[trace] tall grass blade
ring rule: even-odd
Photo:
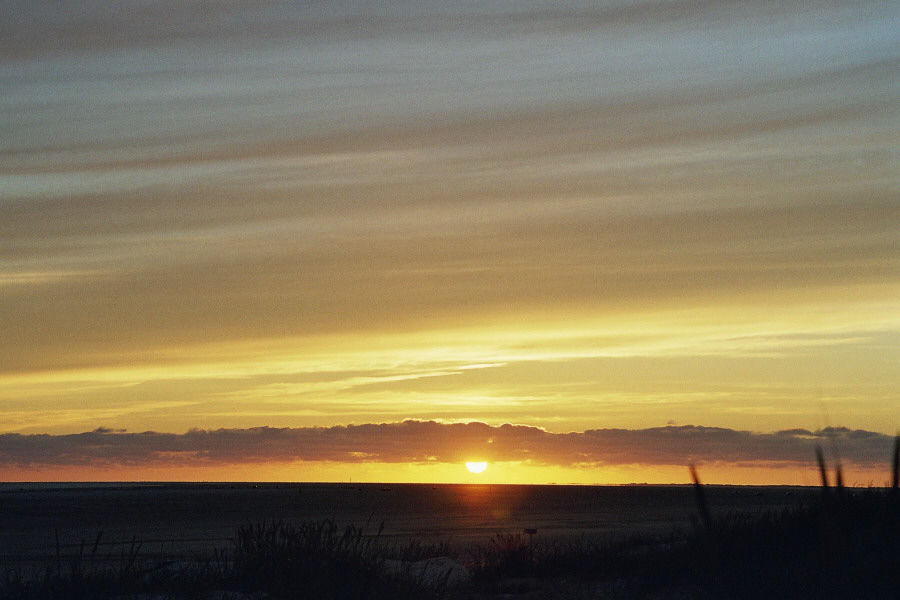
[[[822,485],[823,490],[827,490],[829,486],[827,471],[823,450],[818,444],[815,449],[816,457],[819,468]]]
[[[895,436],[894,443],[892,465],[892,489],[897,490],[900,485],[900,434]]]
[[[91,555],[92,560],[96,555],[102,536],[102,528],[100,531],[99,529],[92,548]]]
[[[701,520],[705,527],[709,530],[711,523],[711,517],[704,489],[700,481],[694,464],[690,463],[689,468],[693,482],[699,511]]]

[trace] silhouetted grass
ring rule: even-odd
[[[895,435],[892,457],[892,481],[891,488],[893,493],[897,493],[897,490],[900,489],[900,435]]]
[[[55,553],[53,562],[46,564],[39,572],[6,569],[0,582],[0,598],[12,600],[40,600],[54,598],[84,600],[117,596],[127,597],[140,591],[142,579],[158,568],[141,554],[141,544],[134,538],[130,543],[121,545],[115,555],[100,552],[101,531],[97,535],[88,552],[86,540],[82,540],[77,553],[63,556],[59,540],[59,533],[55,532]]]
[[[896,598],[900,583],[900,503],[890,490],[845,490],[844,494],[812,499],[798,506],[759,515],[728,515],[698,520],[694,528],[661,535],[638,535],[615,541],[535,542],[533,546],[521,536],[497,536],[490,545],[483,545],[474,566],[475,584],[487,589],[503,578],[532,577],[543,578],[576,577],[587,581],[616,583],[616,598],[637,598],[678,593],[691,598],[778,599]]]
[[[19,600],[82,599],[210,599],[234,592],[241,598],[373,600],[392,598],[481,598],[513,593],[539,581],[579,581],[585,597],[633,599],[649,597],[771,599],[896,598],[900,583],[900,496],[897,492],[900,437],[896,438],[892,460],[892,487],[888,489],[829,488],[824,454],[817,452],[824,493],[808,496],[793,507],[758,515],[717,514],[694,467],[690,466],[699,516],[693,527],[664,534],[639,534],[611,540],[555,540],[517,533],[496,534],[490,541],[456,548],[448,543],[426,544],[416,540],[399,543],[381,539],[381,528],[370,534],[355,526],[338,527],[334,521],[258,523],[237,529],[231,547],[216,551],[213,557],[177,563],[150,559],[137,540],[119,546],[115,554],[101,552],[101,533],[90,543],[82,541],[76,554],[64,557],[57,540],[55,554],[38,574],[5,569],[0,580],[0,599]],[[440,556],[454,558],[468,567],[472,580],[462,585],[448,585],[449,577],[424,576],[411,565]],[[843,479],[836,467],[836,485]]]
[[[233,590],[247,595],[265,593],[269,598],[352,599],[467,597],[466,593],[492,594],[491,590],[509,590],[500,583],[517,578],[550,580],[564,578],[615,586],[617,598],[665,597],[676,592],[690,598],[895,598],[900,585],[900,498],[890,490],[846,490],[844,494],[814,497],[795,507],[753,516],[711,514],[708,521],[698,520],[694,528],[658,535],[635,535],[614,541],[540,540],[520,534],[499,534],[489,542],[453,549],[448,544],[388,543],[353,526],[341,529],[332,521],[293,524],[269,523],[244,526],[236,532],[233,547],[216,554],[215,558],[176,564],[153,561],[142,555],[139,542],[124,545],[111,565],[108,556],[98,559],[97,544],[83,543],[76,557],[55,557],[38,576],[27,578],[8,570],[0,584],[0,598],[14,600],[137,598],[208,598],[212,590]],[[383,569],[386,558],[413,561],[450,554],[468,563],[474,578],[463,590],[432,582],[428,586],[412,577]]]
[[[840,464],[835,467],[835,488],[830,492],[824,455],[818,448],[816,453],[822,479],[822,495],[809,497],[795,506],[759,515],[728,514],[716,517],[694,466],[690,466],[699,516],[691,529],[660,535],[639,535],[612,542],[529,543],[524,537],[515,535],[498,536],[477,554],[475,581],[486,587],[505,577],[577,577],[598,582],[615,582],[616,598],[666,597],[671,594],[694,598],[769,598],[780,599],[897,598],[900,587],[900,496],[897,492],[900,436],[894,446],[891,489],[844,489]]]
[[[64,557],[57,542],[54,558],[38,572],[7,569],[0,583],[0,600],[68,600],[137,599],[172,600],[221,597],[344,600],[369,600],[441,597],[440,580],[425,585],[401,574],[391,574],[383,568],[384,558],[398,556],[404,560],[433,556],[447,547],[440,544],[430,547],[421,543],[383,544],[379,538],[381,529],[370,535],[352,524],[342,529],[330,520],[293,524],[281,522],[249,524],[236,530],[232,547],[215,551],[211,557],[179,562],[155,560],[141,552],[142,545],[136,540],[122,546],[117,556],[98,556],[99,535],[89,554],[84,541],[75,556]]]
[[[900,537],[900,507],[890,493],[880,490],[846,491],[839,496],[831,496],[809,504],[754,518],[734,517],[716,520],[708,530],[700,531],[689,539],[690,555],[697,557],[689,566],[688,574],[712,597],[725,595],[734,598],[846,598],[850,597],[883,598],[895,597],[900,584],[898,541]]]
[[[280,597],[363,599],[423,597],[426,591],[408,581],[386,574],[380,563],[384,560],[385,548],[379,541],[381,527],[375,535],[365,535],[361,528],[349,524],[343,531],[331,520],[293,525],[285,523],[258,524],[240,528],[236,534],[230,581],[235,588],[247,591],[264,591]]]

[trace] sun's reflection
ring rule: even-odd
[[[490,524],[496,526],[505,527],[505,522],[515,518],[517,514],[526,508],[523,504],[527,497],[526,488],[529,486],[496,484],[464,484],[453,487],[457,501],[469,516],[482,524]]]

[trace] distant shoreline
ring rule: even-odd
[[[390,486],[467,487],[559,487],[582,488],[621,488],[626,487],[667,488],[679,488],[692,487],[691,483],[518,483],[472,483],[466,482],[450,483],[372,482],[294,481],[146,481],[76,481],[54,482],[28,481],[17,482],[0,482],[0,493],[11,491],[50,491],[54,489],[104,489],[127,488],[177,488],[195,486],[201,486],[213,488],[271,488],[308,485],[321,486],[342,486],[351,487],[368,486],[377,487]],[[819,485],[785,484],[732,484],[710,483],[705,485],[712,488],[817,489]],[[890,486],[860,485],[855,487],[861,489],[886,489]]]

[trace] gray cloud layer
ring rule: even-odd
[[[452,424],[409,420],[405,422],[341,426],[326,428],[269,428],[191,430],[183,434],[148,432],[136,433],[100,428],[90,432],[66,435],[0,434],[0,466],[66,466],[219,465],[223,464],[296,461],[391,462],[460,462],[478,457],[493,461],[523,461],[560,466],[633,464],[682,465],[692,462],[716,462],[794,466],[812,464],[817,444],[834,450],[843,460],[863,467],[882,468],[889,460],[892,437],[880,433],[836,427],[814,431],[794,429],[765,434],[703,426],[670,426],[637,430],[600,429],[574,433],[553,433],[529,426],[513,425],[491,426],[478,422]]]

